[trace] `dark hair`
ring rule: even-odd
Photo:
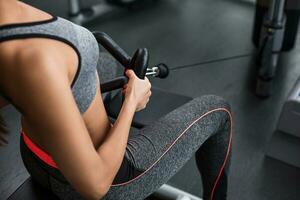
[[[9,131],[8,130],[7,125],[4,119],[1,115],[0,113],[0,145],[3,143],[7,143],[7,140],[5,139],[5,135],[7,135]]]

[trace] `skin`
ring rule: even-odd
[[[104,107],[100,89],[100,79],[95,98],[85,113],[80,114],[71,91],[70,86],[77,70],[78,58],[74,50],[69,46],[56,40],[36,38],[13,40],[0,43],[0,91],[10,98],[9,102],[0,96],[0,108],[11,104],[19,110],[22,116],[21,121],[23,130],[32,141],[50,154],[63,174],[74,188],[86,199],[101,199],[107,192],[122,162],[127,144],[129,131],[134,113],[144,108],[148,102],[151,95],[151,85],[148,79],[142,80],[138,79],[132,70],[126,71],[129,81],[124,89],[125,99],[120,114],[113,127],[111,127]],[[0,26],[8,24],[40,21],[52,18],[49,14],[18,1],[14,0],[0,0]]]

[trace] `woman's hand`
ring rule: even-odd
[[[148,102],[151,95],[151,84],[147,77],[146,76],[144,80],[139,79],[135,74],[133,70],[126,70],[126,72],[125,73],[129,80],[127,84],[124,86],[123,91],[125,94],[125,100],[129,101],[130,103],[134,104],[136,112],[141,110],[145,108]]]

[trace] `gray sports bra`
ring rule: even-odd
[[[14,24],[0,26],[0,43],[6,41],[11,40],[31,38],[47,38],[61,41],[72,47],[77,53],[79,61],[79,65],[75,76],[71,86],[74,98],[81,113],[84,113],[88,108],[95,96],[97,85],[97,64],[99,57],[99,47],[97,42],[92,33],[87,29],[62,18],[53,16],[51,19],[37,22]]]

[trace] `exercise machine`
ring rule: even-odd
[[[283,42],[286,22],[286,17],[284,13],[285,4],[286,0],[272,0],[268,11],[263,21],[260,38],[258,50],[257,60],[256,62],[259,68],[258,73],[256,85],[256,95],[263,97],[267,97],[271,95],[272,91],[272,82],[275,75],[276,70],[278,62],[279,54],[281,50]]]
[[[129,55],[106,34],[101,32],[93,32],[94,35],[99,44],[111,54],[121,65],[133,70],[139,78],[144,79],[145,76],[152,76],[160,78],[165,78],[169,75],[169,70],[166,64],[161,63],[152,67],[148,67],[149,54],[147,48],[140,48],[136,51],[132,57],[128,56]],[[156,121],[159,118],[175,109],[191,100],[193,98],[185,96],[164,91],[158,88],[152,87],[152,92],[151,101],[147,104],[147,108],[135,114],[135,116],[132,125],[136,128],[141,128]],[[121,91],[119,91],[113,95],[106,95],[110,97],[105,99],[105,106],[107,110],[108,115],[113,118],[117,118],[119,112],[121,108],[123,99],[122,96],[123,96]],[[111,91],[116,89],[121,88],[127,83],[127,76],[121,76],[111,80],[110,80],[101,84],[101,92],[103,93]],[[157,112],[152,112],[154,110]]]
[[[129,9],[137,7],[142,4],[148,0],[104,0],[98,1],[98,3],[92,6],[85,8],[82,7],[82,0],[68,0],[69,6],[69,11],[68,15],[70,20],[71,21],[77,24],[81,25],[101,16],[103,16],[112,12],[114,12],[121,9],[121,8],[125,8]]]
[[[168,76],[169,72],[168,66],[162,63],[150,68],[148,66],[149,54],[147,48],[141,48],[137,49],[132,58],[122,49],[106,34],[102,32],[93,32],[93,36],[94,35],[98,43],[102,45],[118,62],[122,64],[122,66],[126,66],[126,69],[132,69],[139,78],[143,79],[147,76],[152,76],[161,78],[165,78]],[[104,93],[123,87],[127,82],[127,76],[122,76],[101,84],[101,92]]]
[[[99,44],[105,48],[121,65],[133,70],[139,78],[143,79],[147,76],[152,76],[160,78],[165,78],[169,75],[169,70],[166,64],[161,63],[152,67],[148,67],[149,54],[147,48],[139,48],[131,58],[126,52],[106,34],[102,32],[93,32],[94,35]],[[176,94],[174,94],[152,87],[152,97],[146,109],[137,113],[133,120],[132,126],[136,128],[141,128],[153,122],[160,117],[170,112],[181,105],[182,105],[191,100],[192,98]],[[201,200],[200,198],[178,189],[169,185],[165,184],[152,195],[153,198],[168,200]],[[109,116],[116,119],[122,105],[122,93],[120,92],[109,99],[105,104]],[[123,87],[128,81],[126,76],[121,76],[101,84],[101,91],[102,93],[111,91]],[[159,112],[153,113],[153,109]],[[160,109],[156,109],[158,105]]]
[[[258,50],[256,62],[258,69],[256,84],[256,94],[261,97],[268,97],[272,94],[273,82],[276,72],[280,52],[291,50],[294,46],[297,34],[300,15],[300,1],[284,0],[257,0],[253,34],[253,43],[257,46]]]
[[[297,37],[299,21],[300,19],[300,1],[294,0],[286,0],[286,3],[284,11],[285,11],[286,19],[285,32],[282,46],[281,51],[285,52],[293,49],[295,45]],[[254,23],[252,37],[253,44],[257,47],[259,46],[261,31],[264,21],[265,17],[269,10],[271,0],[256,0],[255,12],[254,19]]]
[[[281,51],[291,50],[295,42],[298,26],[300,13],[299,13],[300,3],[295,1],[295,13],[287,13],[285,7],[288,1],[289,0],[270,0],[271,3],[263,21],[259,41],[257,60],[257,64],[259,68],[256,86],[256,95],[263,97],[269,97],[272,93],[273,79],[275,75],[279,57]],[[298,154],[300,150],[300,82],[300,78],[291,91],[283,107],[278,123],[277,128],[273,134],[271,139],[266,149],[266,155],[294,166],[300,167],[300,158]],[[291,17],[293,20],[289,22],[288,21],[287,17]]]

